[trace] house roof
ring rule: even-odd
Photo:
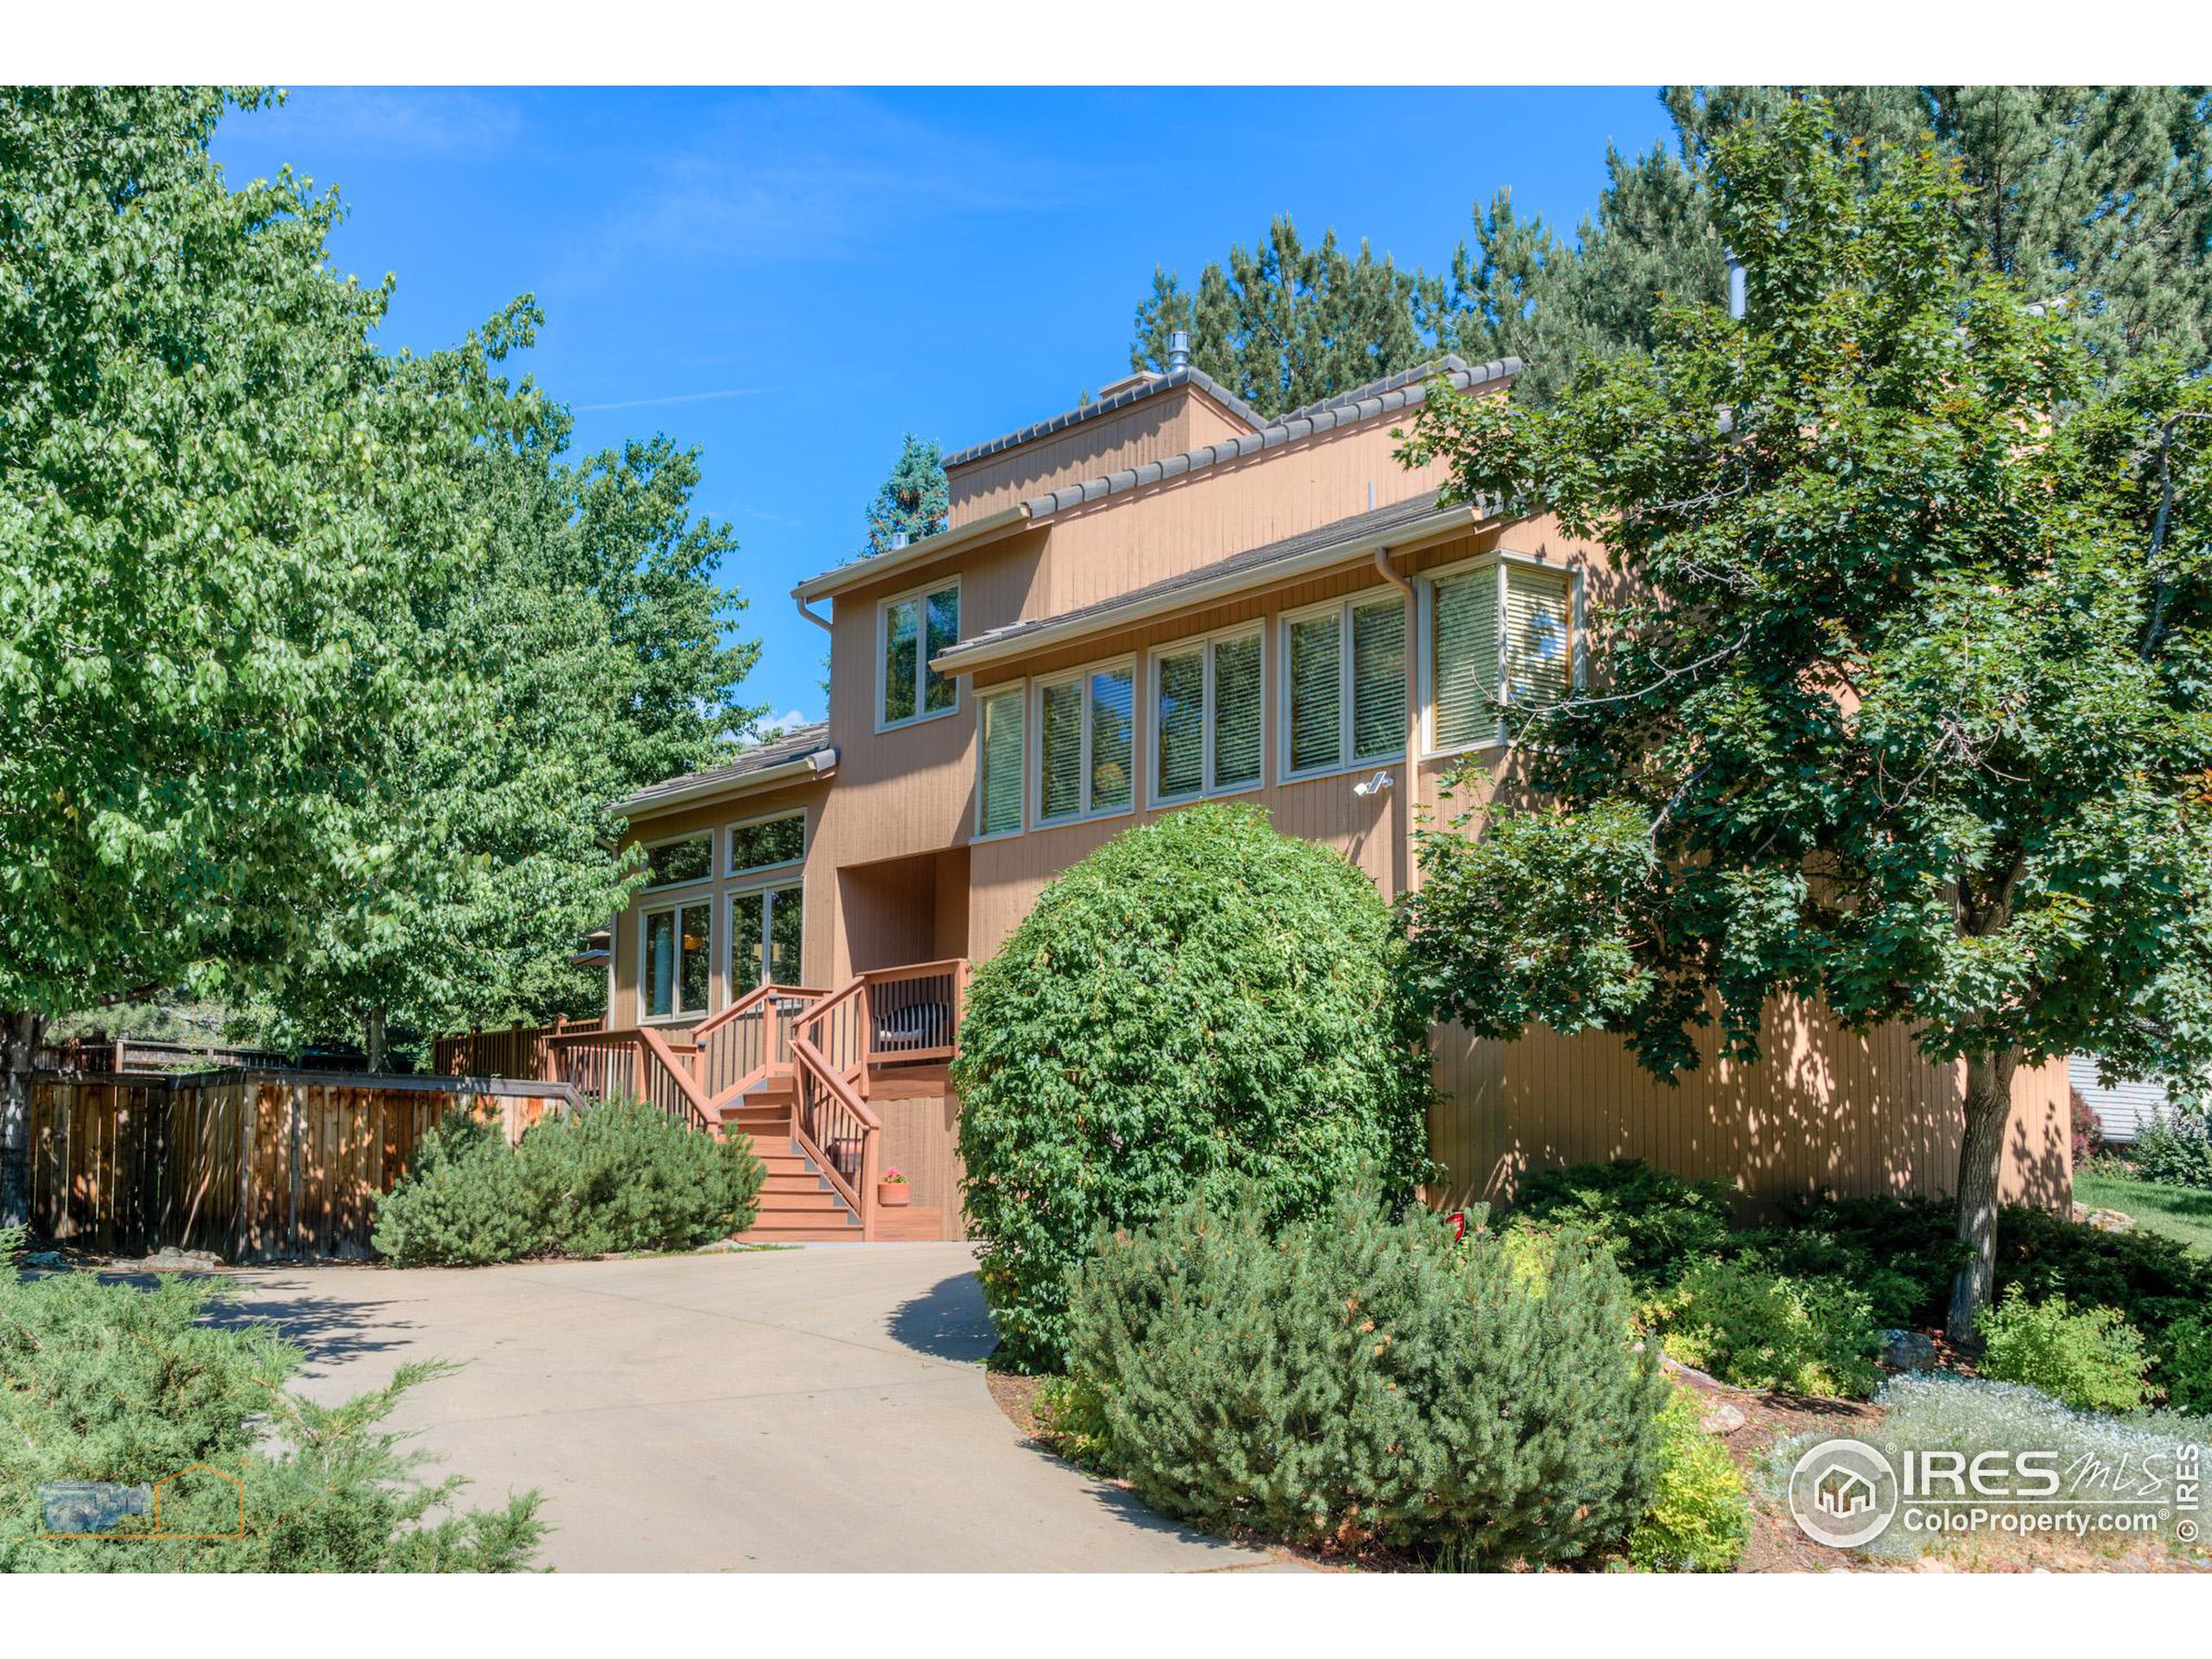
[[[830,769],[817,760],[825,754],[833,766],[836,752],[829,745],[827,721],[797,728],[778,739],[745,751],[723,766],[663,779],[645,787],[613,805],[613,810],[626,816],[740,786],[755,786],[786,779],[801,772],[818,772]]]
[[[1371,550],[1463,528],[1493,515],[1494,509],[1462,504],[1440,506],[1433,496],[1425,493],[1269,543],[1131,591],[1047,617],[1025,619],[975,636],[937,654],[931,665],[945,673],[960,672],[1243,591],[1311,569],[1322,569]]]
[[[1022,529],[1058,512],[1347,425],[1355,424],[1421,404],[1432,380],[1442,377],[1456,390],[1510,380],[1523,365],[1516,356],[1471,365],[1455,355],[1448,355],[1299,410],[1243,434],[1179,454],[1055,489],[970,524],[912,543],[899,552],[856,559],[804,582],[792,591],[802,603]],[[1009,443],[1020,434],[994,442]]]
[[[942,457],[942,464],[948,472],[1127,408],[1161,392],[1187,385],[1198,389],[1255,430],[1265,424],[1265,419],[1240,398],[1199,370],[1185,366],[1164,374],[1149,376],[1091,402]]]

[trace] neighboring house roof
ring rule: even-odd
[[[829,745],[827,721],[795,728],[780,738],[745,751],[723,766],[658,781],[614,804],[613,810],[626,816],[739,787],[755,787],[830,770],[836,763],[836,751]]]
[[[1337,564],[1376,549],[1456,531],[1495,515],[1493,508],[1459,504],[1440,506],[1434,496],[1425,493],[1268,543],[1139,588],[1054,615],[1027,619],[974,636],[936,655],[931,665],[942,672],[957,673],[1095,633]]]
[[[1255,430],[1175,455],[1046,493],[957,529],[914,543],[899,552],[853,560],[800,584],[792,593],[803,603],[1017,530],[1072,507],[1192,473],[1346,425],[1354,424],[1421,404],[1431,382],[1440,376],[1456,390],[1510,380],[1522,367],[1521,359],[1510,357],[1471,366],[1455,355],[1448,355],[1296,411]]]
[[[1198,369],[1186,367],[1147,378],[1093,401],[988,441],[942,456],[941,464],[948,472],[1120,410],[1164,391],[1187,385],[1197,388],[1248,426],[1256,429],[1266,423],[1265,419],[1237,397]]]

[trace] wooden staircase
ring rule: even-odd
[[[770,1079],[722,1110],[722,1133],[747,1135],[766,1169],[754,1224],[736,1237],[746,1243],[861,1242],[862,1223],[795,1138],[791,1128],[796,1091],[788,1076]]]

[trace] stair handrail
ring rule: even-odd
[[[793,1138],[861,1224],[862,1241],[872,1239],[875,1230],[874,1187],[882,1124],[879,1117],[814,1043],[804,1036],[793,1035],[791,1048],[798,1085],[791,1123]],[[858,1132],[859,1154],[853,1175],[849,1177],[835,1152],[847,1124]]]
[[[556,1080],[569,1084],[581,1094],[604,1096],[622,1089],[696,1128],[720,1135],[720,1123],[696,1077],[688,1050],[679,1051],[658,1031],[651,1027],[635,1027],[566,1035],[548,1039],[549,1067]],[[597,1052],[599,1064],[580,1069],[569,1058],[579,1052]]]
[[[823,994],[811,988],[770,982],[754,988],[692,1030],[692,1038],[697,1047],[694,1073],[709,1097],[709,1113],[717,1116],[723,1107],[741,1097],[766,1078],[788,1070],[779,1053],[779,1036],[784,1003],[794,1001],[810,1004]],[[732,1025],[756,1010],[760,1011],[761,1039],[759,1055],[718,1087],[713,1080],[717,1058]]]
[[[691,1064],[679,1056],[658,1030],[642,1027],[639,1032],[644,1052],[657,1062],[675,1090],[672,1097],[652,1074],[650,1065],[640,1065],[640,1096],[668,1110],[673,1103],[681,1103],[685,1109],[692,1127],[708,1131],[720,1139],[721,1132],[718,1113],[710,1112],[709,1101],[695,1074]]]

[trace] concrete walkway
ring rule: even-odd
[[[403,1360],[435,1357],[467,1362],[460,1375],[418,1389],[398,1418],[445,1466],[472,1479],[479,1503],[535,1485],[546,1495],[550,1563],[564,1571],[1185,1571],[1266,1566],[1268,1557],[1181,1532],[1120,1493],[1025,1446],[988,1395],[981,1361],[992,1342],[965,1245],[817,1246],[768,1252],[456,1270],[263,1269],[236,1274],[243,1315],[272,1318],[310,1353],[302,1389],[326,1401],[383,1382]]]

